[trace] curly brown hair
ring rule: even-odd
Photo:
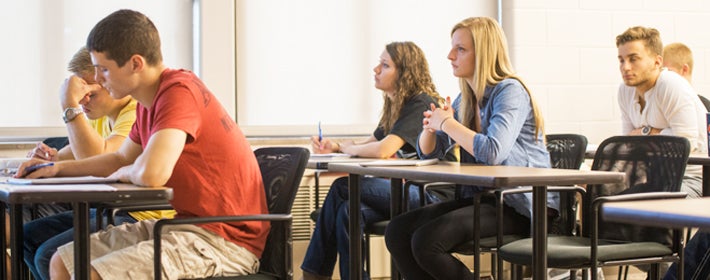
[[[400,112],[405,103],[412,97],[422,93],[426,94],[432,97],[439,105],[443,104],[444,100],[437,92],[429,71],[428,63],[422,50],[413,42],[406,41],[404,42],[393,42],[388,44],[385,48],[392,60],[397,71],[397,78],[395,82],[395,92],[389,97],[383,93],[383,97],[384,101],[381,118],[379,124],[383,129],[385,134],[389,132],[394,124],[400,116]]]

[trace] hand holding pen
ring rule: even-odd
[[[313,153],[321,154],[339,152],[339,146],[337,143],[333,142],[329,139],[324,139],[322,133],[321,124],[319,121],[318,126],[318,135],[311,137],[312,143],[312,147]]]
[[[32,178],[49,177],[53,177],[58,171],[56,167],[54,162],[49,162],[43,161],[36,159],[32,159],[21,164],[17,172],[14,177],[17,178]]]

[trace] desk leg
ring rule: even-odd
[[[533,217],[532,221],[533,227],[533,254],[534,256],[532,261],[533,271],[533,279],[546,279],[547,275],[547,207],[546,203],[547,197],[547,190],[546,186],[537,186],[533,188]]]
[[[703,165],[702,172],[703,176],[702,183],[703,190],[702,188],[702,194],[705,198],[706,197],[710,196],[710,166],[706,165]]]
[[[27,279],[24,274],[25,270],[23,266],[23,217],[22,204],[10,204],[10,232],[11,262],[11,273],[12,279]]]
[[[362,279],[362,253],[360,221],[361,216],[360,211],[360,175],[354,174],[350,174],[349,177],[349,218],[350,254],[350,279]]]
[[[72,202],[74,217],[74,251],[75,273],[75,279],[89,279],[90,271],[90,261],[89,232],[90,234],[89,225],[89,208],[87,203],[77,202]]]
[[[390,219],[392,219],[405,211],[404,207],[405,203],[403,202],[409,199],[408,190],[403,190],[403,184],[402,179],[392,178],[391,181],[391,198],[390,202],[391,212]],[[393,260],[391,259],[391,280],[398,280],[402,278]]]

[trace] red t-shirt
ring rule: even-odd
[[[227,113],[216,98],[191,71],[167,69],[161,74],[160,86],[150,109],[138,104],[136,111],[136,121],[129,135],[130,139],[145,149],[151,136],[159,130],[170,128],[179,129],[188,133],[185,146],[166,185],[173,189],[173,199],[171,203],[177,212],[177,217],[192,217],[263,214],[268,213],[260,170],[252,149],[240,129]],[[240,222],[231,224],[219,223],[198,225],[246,248],[260,258],[269,230],[269,222]]]

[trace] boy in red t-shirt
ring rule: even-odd
[[[173,199],[171,203],[177,212],[177,217],[195,217],[268,213],[259,168],[252,150],[239,128],[199,78],[189,71],[168,69],[163,65],[158,32],[150,19],[138,12],[120,9],[100,21],[89,34],[87,44],[97,71],[96,81],[110,92],[113,98],[121,98],[130,95],[138,101],[136,112],[137,118],[128,138],[117,152],[93,157],[83,160],[59,162],[31,173],[27,177],[77,176],[88,175],[115,177],[121,181],[143,186],[167,186],[173,188]],[[163,236],[164,266],[163,276],[169,279],[251,274],[256,273],[270,225],[265,222],[244,222],[235,224],[211,224],[169,227],[170,233]],[[153,276],[152,239],[151,234],[155,219],[117,226],[91,236],[92,279],[148,279]],[[61,247],[52,258],[49,271],[53,279],[69,279],[73,266],[73,247],[68,244]],[[100,85],[89,85],[77,79],[69,82],[68,90],[87,92],[98,89]],[[36,159],[21,165],[18,174],[24,174],[24,168],[42,162]]]

